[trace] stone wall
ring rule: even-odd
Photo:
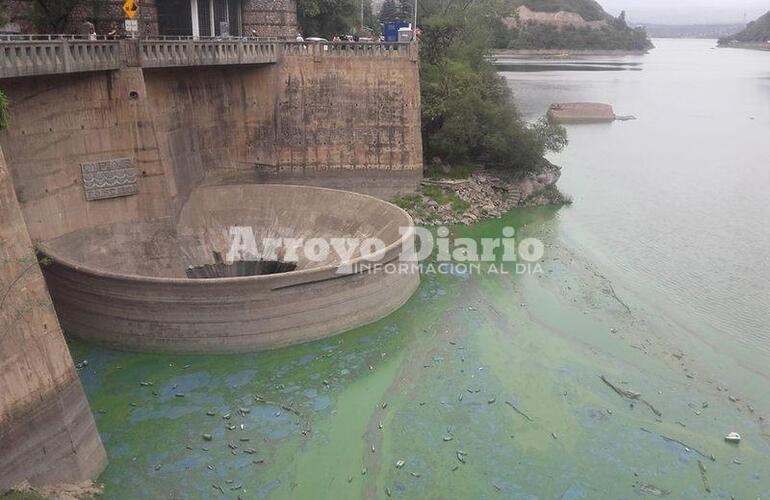
[[[0,149],[0,275],[0,494],[25,479],[36,485],[78,481],[96,478],[106,464],[106,456],[97,432],[92,415],[75,370],[41,274]]]
[[[245,36],[273,37],[295,39],[297,32],[297,6],[295,0],[244,0],[243,7],[243,32]]]

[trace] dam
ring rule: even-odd
[[[369,272],[369,264],[398,261],[413,224],[408,214],[383,200],[415,190],[423,177],[417,45],[412,43],[308,43],[294,41],[297,9],[293,2],[227,2],[230,36],[224,36],[225,23],[204,25],[192,14],[190,33],[169,37],[166,11],[173,2],[143,2],[139,18],[140,34],[134,38],[26,35],[0,36],[0,89],[8,98],[9,125],[0,132],[0,292],[0,324],[5,334],[0,346],[0,492],[26,480],[36,486],[96,478],[108,461],[65,341],[66,335],[126,350],[203,353],[239,352],[279,347],[332,335],[383,317],[401,306],[419,285],[419,275]],[[226,262],[228,231],[233,226],[253,227],[258,237],[378,238],[386,244],[373,260],[357,253],[346,263],[333,256],[317,263],[304,258]],[[122,2],[102,0],[107,13],[91,18],[100,32],[121,16],[114,12]],[[20,10],[11,23],[26,28],[32,18]],[[69,22],[76,25],[84,19],[79,12]]]

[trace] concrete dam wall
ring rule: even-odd
[[[11,125],[0,137],[22,209],[33,240],[46,240],[90,226],[174,215],[196,187],[209,184],[295,183],[351,190],[384,198],[416,189],[422,174],[418,76],[415,46],[402,46],[397,50],[365,51],[352,44],[345,50],[323,50],[334,44],[288,44],[277,64],[148,69],[127,66],[120,70],[2,80],[2,87],[10,102]],[[85,200],[80,163],[130,157],[137,175],[135,195],[96,202]]]
[[[23,480],[36,484],[59,482],[73,482],[96,477],[106,465],[106,455],[97,432],[92,414],[82,389],[38,265],[0,149],[0,493]]]

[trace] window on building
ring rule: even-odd
[[[188,36],[192,35],[192,18],[190,4],[190,0],[158,0],[157,5],[159,32],[161,35],[172,36]]]

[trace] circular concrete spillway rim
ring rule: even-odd
[[[85,274],[103,278],[148,283],[157,283],[190,286],[206,283],[210,285],[218,283],[235,283],[272,280],[278,275],[272,274],[241,277],[217,278],[176,278],[145,276],[130,274],[121,274],[94,268],[77,263],[70,259],[58,256],[50,246],[42,242],[36,244],[37,249],[54,262],[61,265]],[[403,215],[408,225],[408,231],[398,239],[381,250],[370,255],[366,259],[359,257],[347,263],[354,266],[361,264],[359,272],[365,270],[369,261],[387,255],[407,241],[414,235],[415,231],[413,218],[406,211],[392,203],[369,195],[341,190],[311,186],[283,184],[264,184],[264,186],[270,186],[289,187],[342,193],[346,195],[369,199],[377,203],[387,205]],[[300,278],[333,271],[340,267],[333,264],[294,271],[282,274]],[[352,275],[358,273],[352,272],[345,274]]]

